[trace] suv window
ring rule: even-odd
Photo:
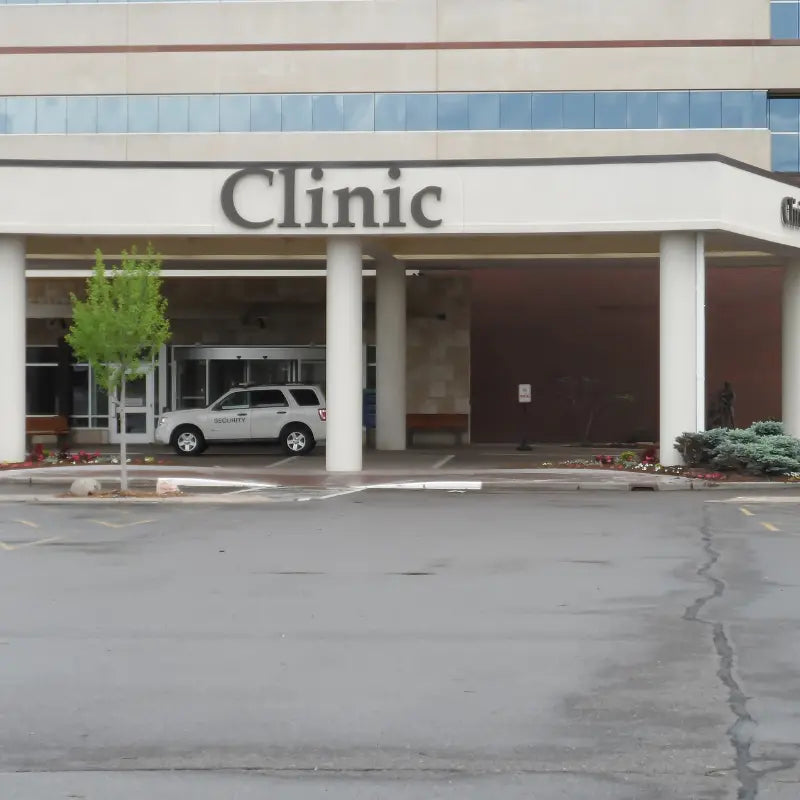
[[[227,410],[249,408],[249,403],[248,392],[244,391],[238,391],[227,396],[216,405],[215,410]]]
[[[299,406],[315,406],[313,407],[319,406],[320,402],[316,393],[313,389],[305,388],[300,389],[291,389],[290,392],[292,396]]]
[[[285,407],[289,405],[286,397],[282,391],[277,389],[272,389],[268,390],[255,390],[250,392],[251,400],[251,406],[254,408]]]

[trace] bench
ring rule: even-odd
[[[70,430],[68,421],[66,417],[59,415],[41,416],[26,416],[26,444],[30,448],[34,436],[55,436],[57,440],[57,446],[62,450],[68,442]]]
[[[458,444],[463,443],[463,435],[467,433],[469,428],[469,414],[447,413],[414,413],[407,415],[407,443],[409,447],[413,446],[415,433],[423,432],[434,433],[448,433],[454,435]]]

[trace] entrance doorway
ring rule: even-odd
[[[131,443],[151,443],[154,438],[155,370],[150,370],[146,375],[126,382],[125,398],[126,426],[126,442]],[[109,442],[119,444],[121,436],[122,407],[118,396],[114,395],[109,398]]]

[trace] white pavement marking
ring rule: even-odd
[[[39,528],[38,524],[35,523],[31,521],[20,519],[15,519],[14,521],[20,524],[26,525],[26,526],[34,528]]]
[[[365,488],[372,489],[390,489],[413,490],[435,490],[458,491],[470,491],[481,490],[483,485],[481,481],[429,481],[425,482],[408,482],[396,483],[372,484]]]
[[[92,523],[115,529],[119,529],[152,523],[155,520],[149,519],[144,520],[140,520],[127,523],[115,523],[102,520],[90,520]]]
[[[296,460],[298,456],[291,456],[286,458],[285,458],[271,464],[267,465],[266,469],[271,469],[288,464]]]
[[[186,477],[175,477],[173,478],[158,478],[156,484],[156,493],[159,494],[175,491],[182,486],[215,487],[226,487],[258,490],[259,489],[272,489],[277,488],[277,484],[272,484],[249,481]]]
[[[0,550],[9,551],[13,551],[57,541],[61,537],[50,537],[52,538],[43,539],[31,542],[22,543],[15,545],[10,545],[4,542],[0,541]]]
[[[749,505],[753,504],[784,503],[800,503],[800,495],[796,495],[788,497],[786,496],[765,495],[763,496],[741,496],[732,498],[716,500],[709,500],[705,502],[714,503],[723,503],[728,504],[732,503],[741,505],[745,504]]]
[[[454,454],[450,454],[436,462],[433,466],[433,469],[441,469],[445,465],[451,461],[455,456]]]

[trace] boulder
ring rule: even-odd
[[[74,480],[70,488],[70,495],[77,497],[87,497],[101,493],[101,484],[95,479],[85,477]]]

